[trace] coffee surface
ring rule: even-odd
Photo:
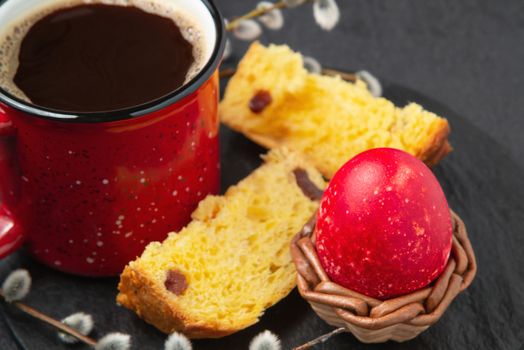
[[[59,110],[81,112],[107,111],[130,107],[154,100],[174,91],[183,85],[195,60],[192,44],[184,36],[182,31],[172,19],[146,12],[136,7],[99,4],[89,4],[60,9],[55,11],[36,22],[29,30],[22,41],[18,57],[18,67],[13,79],[18,88],[36,105]]]

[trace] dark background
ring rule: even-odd
[[[330,34],[321,30],[313,23],[311,6],[286,11],[286,28],[276,32],[266,31],[261,40],[265,43],[286,43],[296,50],[316,58],[324,65],[352,70],[367,69],[386,82],[386,95],[400,103],[413,100],[449,118],[453,130],[451,139],[456,151],[435,170],[451,204],[467,222],[479,261],[479,275],[471,288],[454,303],[442,321],[415,340],[401,345],[385,344],[386,349],[520,349],[524,342],[524,261],[523,257],[524,197],[524,173],[521,161],[524,155],[524,99],[520,98],[524,84],[524,1],[462,0],[419,1],[415,0],[338,0],[342,13],[341,23]],[[113,315],[102,310],[114,297],[114,282],[97,282],[87,279],[74,279],[48,270],[34,263],[22,253],[0,262],[0,277],[4,277],[11,268],[22,266],[29,268],[34,278],[34,288],[27,302],[59,317],[77,310],[101,310],[94,316],[101,331],[120,330],[148,335],[136,349],[158,349],[163,336],[130,315],[124,322],[120,311]],[[285,338],[286,349],[321,334],[330,329],[311,315],[298,296],[294,295],[267,313],[261,327],[269,328]],[[51,330],[12,311],[0,306],[0,349],[61,349]],[[241,153],[236,160],[225,159],[224,168],[234,167],[234,171],[225,175],[226,184],[234,182],[246,174],[255,165],[256,153],[260,150],[239,136],[223,130],[223,154]],[[216,0],[226,18],[243,13],[255,5],[255,1]],[[341,335],[317,349],[369,349],[354,340],[350,335]],[[248,349],[243,345],[257,330],[248,330],[220,349]],[[225,64],[232,65],[243,54],[246,44],[234,40],[235,56]],[[212,342],[200,342],[195,345],[195,350],[215,348]],[[255,156],[247,156],[241,152],[252,152]],[[95,305],[99,300],[106,300],[100,305]]]

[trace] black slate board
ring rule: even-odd
[[[524,255],[521,251],[524,246],[524,170],[510,158],[504,148],[464,118],[432,99],[397,85],[385,85],[385,96],[401,106],[412,100],[449,119],[452,127],[451,142],[456,150],[434,169],[452,207],[466,222],[479,264],[478,275],[472,286],[455,300],[440,322],[414,340],[402,344],[390,343],[375,345],[360,344],[351,334],[339,335],[314,349],[343,349],[520,349],[524,341]],[[96,323],[95,338],[111,331],[129,332],[133,337],[133,349],[162,349],[165,336],[140,320],[132,313],[115,305],[117,279],[94,279],[73,277],[49,269],[33,261],[22,251],[0,262],[0,281],[13,268],[26,267],[33,275],[33,287],[27,303],[59,319],[76,311],[84,311],[93,314]],[[266,312],[259,324],[220,340],[200,340],[194,342],[194,350],[212,350],[247,349],[251,338],[263,329],[270,329],[282,338],[284,349],[289,349],[333,329],[318,318],[295,291],[290,296]],[[0,302],[0,327],[10,328],[2,334],[10,334],[21,349],[86,349],[82,346],[68,347],[60,344],[53,330],[5,305]],[[264,150],[238,134],[224,127],[221,131],[222,142],[223,188],[240,180],[260,163],[259,156]],[[0,348],[4,350],[17,349],[12,346],[0,339]]]

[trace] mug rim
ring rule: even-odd
[[[195,92],[207,81],[211,78],[221,62],[225,46],[226,36],[224,19],[213,0],[198,0],[202,2],[209,12],[215,24],[216,36],[215,44],[211,55],[207,62],[195,77],[188,82],[177,89],[165,95],[154,100],[130,107],[113,110],[97,112],[74,112],[64,111],[38,106],[27,102],[7,92],[0,85],[0,102],[10,107],[37,117],[45,119],[63,122],[84,123],[96,123],[111,122],[131,119],[149,114],[160,110],[176,103]],[[1,7],[7,0],[0,0]]]

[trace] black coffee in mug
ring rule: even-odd
[[[4,73],[0,80],[0,85],[10,87],[14,94],[39,106],[64,111],[84,112],[109,111],[135,106],[155,100],[178,89],[198,73],[202,66],[204,40],[195,24],[173,14],[166,16],[159,2],[147,11],[139,7],[94,2],[89,4],[83,3],[54,9],[36,19],[29,18],[13,29],[13,33],[27,27],[24,35],[14,42],[16,35],[6,35],[0,42],[2,48]]]

